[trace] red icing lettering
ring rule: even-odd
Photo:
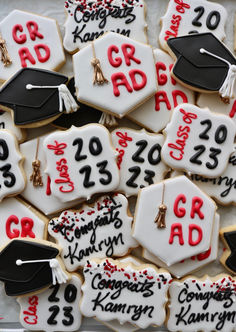
[[[130,66],[131,64],[131,60],[132,60],[138,64],[141,64],[141,61],[138,59],[134,57],[135,49],[135,47],[133,45],[129,44],[122,44],[121,48],[124,56],[125,61],[127,66]]]
[[[186,196],[183,194],[179,194],[175,200],[174,205],[174,212],[176,216],[176,217],[181,218],[185,216],[186,212],[185,208],[181,207],[179,209],[179,202],[182,201],[184,203],[186,203]]]
[[[192,123],[192,119],[197,119],[197,115],[193,113],[189,112],[186,112],[182,107],[179,111],[184,115],[183,117],[183,121],[188,124],[191,124]]]
[[[18,225],[19,221],[19,220],[16,215],[12,215],[10,216],[9,216],[6,222],[6,233],[9,239],[18,238],[20,235],[20,231],[17,229],[15,229],[11,230],[11,226],[13,222],[14,224]]]
[[[189,227],[189,245],[194,246],[198,245],[202,240],[203,233],[201,227],[198,225],[194,224],[190,224]],[[198,236],[196,240],[193,240],[193,231],[197,231],[198,232]]]
[[[232,119],[235,115],[236,113],[236,99],[233,104],[232,108],[229,114],[229,115]]]
[[[117,133],[116,131],[116,135],[120,138],[118,142],[120,146],[121,145],[123,147],[127,147],[128,145],[128,143],[126,142],[134,140],[132,138],[128,136],[127,132],[123,133],[118,131]]]
[[[74,190],[74,184],[70,179],[70,177],[68,171],[67,160],[64,158],[63,158],[56,162],[57,166],[58,165],[56,168],[59,172],[59,174],[60,178],[55,180],[55,183],[58,184],[62,183],[67,184],[67,186],[70,188],[64,188],[64,186],[60,186],[59,189],[60,191],[64,193],[71,192]]]
[[[23,311],[23,315],[27,315],[24,319],[25,323],[30,324],[28,325],[33,325],[37,324],[38,318],[37,314],[38,296],[32,296],[31,298],[30,296],[28,300],[29,306],[27,311]]]
[[[179,13],[185,13],[185,8],[190,9],[190,5],[186,3],[183,2],[183,0],[174,0],[176,4],[177,4],[176,9]]]
[[[120,169],[122,161],[123,161],[123,157],[125,153],[126,152],[122,149],[120,149],[120,150],[116,148],[116,152],[117,150],[119,154],[117,158],[117,165],[119,169]]]
[[[30,297],[28,302],[29,302],[30,305],[38,305],[38,296],[33,296],[31,297]]]
[[[35,238],[35,235],[33,231],[32,230],[34,226],[34,222],[31,218],[25,217],[24,216],[21,220],[21,225],[22,229],[21,233],[21,237],[25,237],[29,236],[31,238]]]
[[[139,91],[140,90],[146,86],[147,80],[146,74],[142,71],[138,69],[133,69],[129,71],[129,75],[132,82],[133,88],[135,91]],[[136,75],[140,76],[142,80],[139,84],[136,79]]]
[[[122,59],[119,57],[113,58],[112,54],[113,52],[118,53],[119,53],[119,48],[117,46],[113,45],[111,45],[108,49],[107,53],[108,57],[108,59],[110,63],[113,67],[119,67],[122,63]]]
[[[132,88],[126,78],[124,74],[120,72],[112,74],[111,78],[113,86],[113,92],[116,97],[120,96],[120,92],[118,87],[121,85],[125,86],[128,92],[131,93],[133,92]]]
[[[174,104],[174,107],[176,107],[180,104],[184,103],[188,103],[188,99],[185,93],[179,90],[176,90],[172,91],[173,100]],[[177,98],[177,97],[181,97],[182,100],[178,103]]]
[[[21,44],[25,43],[27,39],[26,34],[24,34],[18,35],[18,32],[23,32],[23,28],[22,25],[18,24],[17,24],[13,27],[12,32],[12,36],[15,42],[19,44]]]
[[[38,44],[34,46],[35,52],[39,62],[43,63],[47,61],[50,57],[50,50],[48,46],[44,44]],[[42,49],[44,53],[44,55],[42,55],[42,54]]]
[[[199,197],[196,196],[192,198],[192,206],[190,215],[192,219],[194,218],[196,213],[197,213],[200,219],[204,219],[204,214],[200,211],[202,210],[200,210],[203,204],[203,200]]]
[[[44,37],[40,32],[39,34],[38,28],[38,24],[34,21],[28,21],[26,24],[28,30],[30,35],[31,40],[35,41],[36,37],[37,37],[41,39],[45,38]]]
[[[18,50],[18,51],[20,58],[21,62],[21,66],[24,68],[27,67],[26,60],[28,60],[32,65],[36,64],[36,62],[32,55],[31,54],[28,48],[26,47],[22,47],[22,48]]]
[[[54,153],[56,155],[60,155],[64,154],[64,151],[63,151],[67,146],[67,144],[65,143],[57,143],[59,142],[55,140],[54,143],[55,141],[55,145],[52,145],[48,144],[47,147],[48,149],[55,150]]]
[[[47,177],[47,184],[46,191],[46,195],[49,196],[51,195],[51,179],[48,175]]]
[[[165,64],[161,62],[157,62],[156,65],[156,70],[157,74],[158,84],[159,85],[161,86],[166,84],[167,82],[167,75],[162,73],[161,75],[159,72],[161,70],[166,70],[166,66]]]
[[[165,103],[168,110],[171,110],[171,106],[168,99],[167,95],[165,91],[158,91],[155,95],[155,110],[158,111],[160,110],[160,103],[163,102]]]
[[[182,245],[184,245],[183,234],[182,229],[182,225],[179,223],[175,223],[171,225],[171,232],[169,240],[169,244],[173,244],[174,238],[176,236],[178,236],[179,240],[179,244]]]
[[[177,158],[176,154],[175,156],[173,151],[169,151],[171,152],[169,153],[172,158],[176,160],[181,160],[183,158],[183,154],[181,152]]]

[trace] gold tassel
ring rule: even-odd
[[[40,167],[41,163],[39,159],[38,161],[38,157],[39,141],[39,137],[37,140],[37,144],[35,160],[32,163],[33,172],[32,173],[30,176],[30,181],[32,181],[34,187],[43,186],[42,175],[41,177]]]
[[[164,194],[165,188],[165,184],[163,181],[162,201],[162,202],[160,206],[159,207],[159,211],[154,221],[154,223],[157,223],[157,228],[166,228],[165,218],[166,216],[167,207],[164,203]]]
[[[4,39],[2,39],[1,33],[0,35],[0,44],[1,62],[3,62],[4,66],[9,66],[12,62],[8,53],[8,51],[6,47],[6,43]]]
[[[93,84],[103,85],[104,83],[108,83],[108,81],[105,77],[103,73],[99,59],[97,58],[96,57],[94,45],[93,41],[92,43],[93,59],[91,61],[92,66],[94,67],[94,71]]]

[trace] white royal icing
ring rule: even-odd
[[[155,66],[152,49],[149,45],[141,43],[113,32],[109,32],[78,52],[73,57],[73,61],[75,77],[75,84],[77,92],[77,98],[82,102],[92,105],[96,108],[109,112],[118,117],[122,117],[128,112],[132,110],[154,94],[157,89]],[[99,61],[104,75],[108,82],[101,85],[93,84],[94,72],[94,68],[90,62],[94,58],[93,51],[94,47],[96,57]]]
[[[0,129],[6,129],[8,130],[15,135],[18,141],[19,142],[23,141],[25,136],[25,132],[23,135],[22,129],[18,127],[15,126],[10,112],[1,111],[0,109]]]
[[[64,211],[59,217],[50,221],[48,227],[49,234],[57,240],[62,250],[62,258],[68,271],[73,271],[84,265],[90,258],[101,258],[115,256],[122,256],[126,254],[130,248],[137,246],[137,242],[132,238],[131,233],[132,217],[128,215],[128,202],[124,195],[119,194],[112,196],[104,196],[94,202],[94,206],[83,205],[80,210],[72,210]]]
[[[116,163],[116,152],[112,146],[109,131],[101,125],[95,124],[91,124],[79,128],[72,126],[68,131],[58,131],[49,135],[43,142],[46,157],[47,167],[45,171],[51,178],[51,192],[63,202],[68,202],[75,199],[84,198],[89,199],[93,194],[112,191],[117,188],[119,181],[119,172]]]
[[[74,0],[72,1],[65,1],[65,10],[67,14],[67,18],[65,24],[65,34],[63,42],[65,49],[69,52],[73,52],[87,45],[94,40],[108,31],[113,31],[121,34],[144,43],[147,43],[146,29],[147,25],[145,19],[145,4],[143,0],[135,0],[130,3],[125,3],[121,0],[111,0],[108,5],[107,0],[95,1]]]
[[[169,315],[167,325],[168,331],[181,331],[185,332],[194,331],[205,331],[203,332],[213,331],[230,332],[235,330],[236,303],[235,292],[236,282],[229,276],[223,275],[214,276],[214,282],[210,277],[206,276],[200,280],[190,277],[180,282],[175,280],[170,286],[169,291],[170,296]]]
[[[209,263],[214,261],[217,257],[218,250],[219,228],[220,217],[219,214],[216,214],[212,233],[211,245],[209,249],[203,253],[193,256],[192,257],[172,265],[168,267],[168,266],[155,256],[149,252],[145,248],[143,251],[143,257],[148,260],[160,267],[167,268],[170,273],[178,278],[180,278],[204,266]]]
[[[11,196],[15,195],[23,190],[25,186],[25,180],[23,171],[20,165],[22,161],[22,156],[19,152],[17,142],[15,136],[10,133],[9,131],[5,130],[0,130],[0,201],[7,196]]]
[[[11,297],[6,295],[4,284],[3,282],[0,282],[0,324],[16,322],[19,320],[19,306],[15,300],[15,298]]]
[[[158,49],[154,49],[154,55],[156,64],[156,68],[158,84],[158,92],[150,99],[142,105],[132,112],[127,115],[132,120],[155,132],[159,132],[166,126],[170,119],[172,114],[172,110],[179,104],[184,103],[189,103],[194,104],[195,99],[194,96],[194,92],[182,86],[178,83],[172,78],[170,73],[174,63],[173,59],[165,52]]]
[[[45,214],[48,215],[62,210],[72,206],[80,202],[78,200],[71,202],[63,203],[56,197],[51,193],[50,186],[50,178],[44,172],[46,165],[46,161],[45,154],[43,150],[43,143],[44,139],[48,136],[48,134],[26,142],[20,145],[20,149],[21,153],[25,156],[24,165],[24,169],[27,176],[27,181],[26,186],[24,190],[21,194],[25,199],[35,206]],[[40,169],[42,178],[43,186],[39,186],[35,187],[32,181],[30,181],[30,176],[33,172],[32,163],[35,159],[37,147],[37,142],[39,138],[38,158],[41,164]]]
[[[84,268],[84,273],[85,281],[82,287],[83,295],[80,308],[83,315],[90,317],[94,316],[100,320],[107,321],[117,319],[122,323],[129,322],[141,328],[145,328],[152,324],[159,325],[164,323],[166,313],[164,307],[167,300],[167,292],[171,278],[169,272],[159,271],[153,266],[143,265],[139,267],[132,265],[125,265],[117,261],[107,259],[100,261],[89,261]]]
[[[30,238],[45,239],[46,218],[42,216],[39,212],[33,209],[21,200],[17,198],[6,198],[1,202],[0,217],[1,222],[0,225],[0,246],[5,245],[9,240],[20,237],[25,238]]]
[[[3,39],[5,40],[8,53],[12,62],[9,66],[4,66],[3,62],[0,61],[0,80],[6,80],[24,66],[27,67],[32,67],[51,70],[56,70],[64,63],[65,59],[64,53],[61,41],[57,24],[55,20],[50,18],[18,10],[14,10],[0,22],[0,33]]]
[[[178,177],[169,179],[157,184],[152,185],[141,190],[138,197],[135,214],[135,221],[133,227],[133,236],[142,246],[169,266],[182,260],[201,253],[209,249],[211,242],[211,237],[216,207],[213,201],[205,194],[185,176]],[[159,228],[155,221],[159,211],[159,206],[163,203],[167,208],[165,219],[166,228]]]
[[[81,324],[81,313],[79,309],[79,303],[81,296],[81,278],[75,274],[73,274],[70,281],[64,284],[59,285],[59,284],[54,285],[39,294],[33,294],[29,296],[19,297],[16,299],[20,305],[20,322],[23,327],[30,330],[42,330],[50,332],[57,331],[77,331]]]
[[[207,178],[201,176],[193,173],[190,177],[191,180],[210,196],[216,199],[220,203],[224,205],[229,204],[236,204],[236,145],[234,145],[234,152],[230,155],[227,167],[223,173],[219,177],[211,179]]]
[[[165,14],[161,19],[162,26],[161,31],[159,37],[159,42],[161,47],[165,50],[167,49],[167,40],[170,38],[182,36],[191,33],[196,32],[200,33],[205,32],[209,32],[213,33],[221,40],[225,38],[225,26],[227,18],[227,12],[225,8],[221,5],[210,1],[202,0],[169,0],[168,8]]]
[[[202,108],[207,107],[217,113],[228,115],[235,123],[236,125],[236,99],[229,99],[229,103],[225,103],[222,101],[220,96],[216,94],[205,93],[201,93],[198,98],[197,102],[198,106]],[[236,89],[234,89],[234,90],[236,94]]]
[[[113,320],[109,321],[102,322],[104,321],[102,321],[100,322],[107,326],[112,330],[122,332],[133,332],[139,329],[133,325],[129,323],[126,323],[122,324],[117,320]],[[119,261],[122,263],[131,263],[137,266],[141,265],[140,261],[138,260],[133,256],[127,256],[125,257],[120,259]]]
[[[137,195],[140,188],[142,188],[154,183],[161,181],[168,169],[161,159],[161,149],[164,142],[164,135],[150,134],[143,129],[143,130],[138,131],[127,128],[117,128],[112,133],[112,142],[119,154],[117,164],[120,170],[120,182],[117,190],[123,192],[128,196]]]
[[[221,175],[224,171],[227,165],[229,157],[233,150],[234,139],[236,132],[236,126],[232,120],[226,115],[212,113],[209,109],[202,109],[196,106],[189,104],[182,104],[175,108],[170,122],[165,129],[166,139],[162,149],[162,155],[163,161],[167,163],[171,168],[178,170],[182,170],[212,178]]]

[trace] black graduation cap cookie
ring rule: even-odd
[[[37,292],[57,283],[64,283],[69,279],[69,275],[65,273],[62,263],[57,257],[60,253],[59,248],[54,244],[50,242],[41,240],[40,241],[30,240],[14,239],[5,246],[0,253],[0,280],[5,283],[5,291],[8,296],[17,296]]]
[[[0,91],[0,104],[4,110],[13,111],[15,125],[22,127],[38,127],[47,124],[55,119],[64,111],[68,113],[77,111],[78,106],[66,85],[69,78],[59,73],[40,69],[30,68],[24,68],[20,70],[10,79],[3,85]]]
[[[224,250],[223,254],[220,259],[221,263],[225,266],[225,268],[235,275],[236,273],[236,224],[229,226],[225,227],[220,230],[220,235],[223,242],[226,247],[226,250]]]
[[[172,73],[175,78],[188,86],[188,87],[201,92],[216,92],[218,91],[222,98],[226,100],[233,97],[233,90],[236,77],[236,60],[232,53],[228,50],[226,46],[211,33],[201,33],[197,34],[192,34],[167,40],[168,50],[173,57],[177,59],[177,61],[172,69]]]

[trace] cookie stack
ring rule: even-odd
[[[0,281],[5,290],[0,295],[0,301],[6,304],[9,297],[16,299],[19,304],[20,323],[27,330],[62,331],[77,331],[82,328],[82,317],[94,318],[115,331],[133,331],[164,326],[170,331],[234,331],[236,327],[236,257],[236,224],[223,222],[225,214],[218,213],[218,205],[232,205],[236,203],[235,101],[236,59],[223,42],[227,17],[226,9],[220,4],[204,0],[169,0],[166,14],[162,17],[159,38],[160,49],[154,49],[148,42],[148,26],[145,19],[147,7],[144,0],[70,0],[65,2],[66,17],[63,44],[57,22],[52,18],[15,9],[0,22],[0,79],[3,83],[0,90],[0,229]],[[73,77],[61,74],[66,60],[64,51],[73,60]],[[217,262],[219,256],[222,265],[220,274],[212,272],[208,264]],[[203,275],[202,266],[206,266],[208,275]],[[218,252],[219,236],[222,241]]]

